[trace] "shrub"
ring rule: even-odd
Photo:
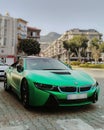
[[[104,64],[94,64],[86,63],[84,64],[80,64],[80,67],[84,67],[93,68],[104,68]]]
[[[72,62],[69,64],[74,65],[76,66],[77,64],[79,67],[80,63],[79,61],[71,61]]]

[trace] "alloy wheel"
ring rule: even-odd
[[[24,107],[27,108],[29,107],[29,95],[28,84],[26,80],[24,80],[22,86],[22,102]]]

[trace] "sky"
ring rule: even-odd
[[[40,29],[41,29],[41,35],[45,35],[49,33],[50,32],[56,32],[60,34],[62,34],[68,30],[75,28],[84,29],[95,29],[104,35],[104,0],[0,0],[0,14],[5,15],[7,11],[9,13],[11,17],[17,18],[21,18],[27,21],[28,21],[28,26],[36,27]]]

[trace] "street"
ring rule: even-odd
[[[99,82],[100,86],[100,93],[99,100],[97,103],[90,105],[79,107],[70,107],[50,108],[44,108],[46,107],[38,108],[31,108],[30,110],[26,110],[22,105],[17,96],[12,92],[9,93],[4,91],[3,86],[3,82],[0,82],[0,130],[45,130],[104,130],[104,68],[103,70],[95,69],[82,69],[91,75]]]

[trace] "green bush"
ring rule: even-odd
[[[68,66],[68,65],[71,66],[69,65],[73,66],[76,66],[90,68],[103,68],[104,70],[104,64],[98,64],[86,63],[81,63],[78,61],[72,61],[71,60],[70,65],[68,63],[64,63]]]
[[[79,66],[80,64],[80,62],[78,61],[71,61],[70,63],[71,65],[75,65],[76,67],[76,65]]]
[[[83,67],[88,67],[89,65],[89,63],[84,63],[86,64],[81,64],[78,66]]]
[[[78,66],[82,67],[95,68],[104,68],[104,64],[94,64],[84,63],[86,64],[81,64]]]

